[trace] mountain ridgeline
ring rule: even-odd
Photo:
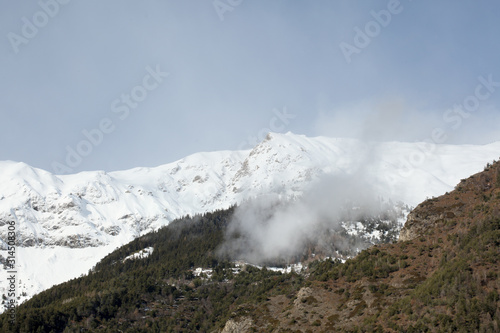
[[[17,308],[15,324],[11,324],[7,313],[0,316],[1,332],[320,332],[452,332],[499,332],[500,321],[500,163],[487,164],[484,171],[461,181],[454,190],[442,196],[424,201],[411,212],[397,242],[388,238],[389,243],[373,245],[347,261],[324,258],[336,253],[327,251],[318,257],[315,252],[318,248],[307,243],[297,257],[288,258],[287,262],[307,262],[307,268],[300,272],[262,268],[247,264],[236,264],[231,253],[220,251],[229,238],[245,236],[226,232],[237,207],[173,221],[169,226],[138,238],[108,255],[85,276],[69,281],[40,293]],[[152,253],[126,260],[146,248],[153,248]]]

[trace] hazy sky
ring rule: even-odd
[[[0,92],[0,160],[20,161],[51,171],[63,172],[102,169],[107,171],[168,163],[194,152],[248,148],[268,130],[309,135],[352,136],[375,140],[429,140],[439,138],[444,143],[486,143],[500,139],[499,107],[500,103],[500,2],[492,0],[476,1],[392,1],[317,0],[313,1],[225,0],[209,1],[54,0],[26,1],[0,0]]]

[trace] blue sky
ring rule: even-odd
[[[297,1],[233,0],[199,1],[63,0],[19,1],[0,0],[0,87],[2,94],[0,101],[0,160],[20,161],[57,173],[102,169],[108,171],[141,166],[157,166],[199,151],[228,150],[251,147],[268,129],[299,134],[356,137],[372,140],[435,140],[435,130],[440,129],[440,142],[482,144],[499,140],[500,60],[500,3],[492,0],[482,1]]]

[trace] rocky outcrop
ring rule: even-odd
[[[251,327],[253,323],[251,319],[249,318],[244,317],[237,321],[231,319],[227,321],[225,326],[221,332],[222,333],[244,333],[249,332]]]
[[[294,301],[294,307],[299,310],[304,310],[309,306],[308,301],[309,300],[314,300],[314,302],[316,302],[316,298],[315,300],[313,296],[313,290],[308,287],[304,287],[299,290],[299,291],[295,300]]]
[[[451,219],[460,214],[460,208],[464,205],[460,202],[445,209],[443,207],[435,206],[433,202],[437,199],[430,199],[420,205],[408,215],[407,220],[400,232],[398,241],[400,242],[409,241],[421,236],[425,236],[426,232],[437,224],[446,220],[447,219]]]
[[[413,211],[408,216],[407,221],[402,229],[401,229],[398,241],[400,242],[409,241],[414,239],[424,234],[427,229],[436,222],[439,218],[435,216],[424,218],[420,218],[417,212]]]

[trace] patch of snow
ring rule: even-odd
[[[280,272],[284,274],[291,273],[292,271],[298,273],[300,273],[305,267],[301,264],[303,263],[299,263],[295,264],[288,265],[284,268],[276,267],[265,267],[267,269],[276,272]],[[245,266],[251,266],[262,270],[265,266],[261,266],[249,263],[242,261],[237,261],[233,263],[235,264],[235,266],[240,270]]]
[[[204,276],[205,276],[210,279],[212,277],[213,273],[213,269],[207,268],[202,268],[200,267],[193,270],[193,275],[197,277]]]
[[[123,261],[124,262],[128,260],[141,259],[148,257],[149,255],[153,253],[154,248],[152,247],[148,247],[135,253],[124,258]]]

